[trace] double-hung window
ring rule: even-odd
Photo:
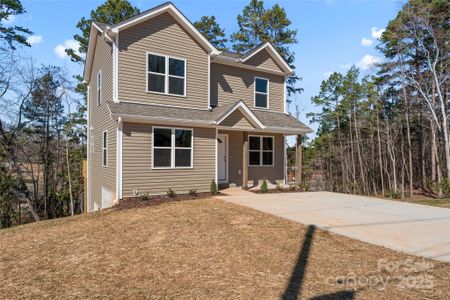
[[[96,95],[97,105],[99,105],[101,104],[102,88],[102,76],[101,71],[99,71],[96,78]]]
[[[108,150],[107,131],[104,131],[102,135],[102,166],[107,166],[108,162]]]
[[[273,137],[263,136],[249,136],[249,165],[254,166],[273,166],[274,154],[274,146]]]
[[[255,77],[254,86],[254,106],[258,108],[269,108],[269,80],[264,78]]]
[[[191,168],[193,164],[192,160],[193,158],[193,129],[172,128],[154,127],[153,130],[153,168]]]
[[[181,96],[186,96],[186,60],[165,56],[153,54],[148,54],[147,79],[147,91],[150,92]]]

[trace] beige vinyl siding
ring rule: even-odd
[[[269,79],[269,107],[271,111],[278,112],[284,112],[284,77],[280,75],[275,75],[267,73],[254,71],[221,64],[213,63],[211,66],[211,103],[219,106],[228,104],[242,99],[250,108],[254,109],[254,80],[255,76]]]
[[[208,54],[167,12],[131,27],[120,32],[119,39],[119,100],[133,101],[147,103],[189,107],[203,109],[208,109]],[[147,81],[147,52],[152,52],[163,55],[186,59],[186,97],[147,93],[146,87]]]
[[[90,156],[89,168],[90,167],[91,204],[92,210],[94,200],[100,208],[101,206],[102,187],[106,188],[113,194],[113,200],[115,200],[116,191],[115,187],[116,169],[116,147],[117,125],[111,118],[107,106],[107,101],[112,101],[112,45],[99,35],[94,55],[92,71],[90,78],[89,113],[90,129],[90,134],[94,136],[94,152],[91,151],[92,145],[89,146]],[[106,129],[108,133],[108,163],[107,167],[102,166],[102,134]],[[102,93],[101,104],[97,107],[97,85],[96,80],[99,69],[101,70],[102,82]]]
[[[220,125],[222,126],[226,126],[231,127],[235,129],[254,130],[255,128],[243,115],[240,111],[236,110],[230,114]]]
[[[283,71],[277,64],[266,50],[264,50],[256,54],[244,63],[246,64],[257,67],[271,70],[281,72]]]
[[[152,125],[147,124],[129,123],[123,123],[123,197],[133,196],[134,189],[140,194],[165,194],[170,187],[177,193],[188,193],[190,189],[197,189],[198,192],[209,192],[211,180],[215,178],[215,162],[216,130],[213,128],[193,128],[193,134],[194,138],[193,147],[194,154],[193,163],[193,168],[183,169],[152,169]]]
[[[253,185],[257,185],[261,180],[265,179],[269,181],[273,184],[284,180],[284,139],[282,134],[270,134],[272,133],[258,134],[249,132],[250,135],[255,135],[274,136],[274,166],[248,166],[248,175],[249,181],[253,181]],[[245,133],[238,131],[231,131],[219,130],[219,133],[225,133],[229,135],[228,167],[229,175],[229,183],[241,186],[242,184],[242,170],[243,166],[242,164],[243,134]]]

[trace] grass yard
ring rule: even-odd
[[[450,264],[422,259],[336,235],[221,201],[207,199],[167,203],[150,207],[104,211],[86,215],[25,225],[0,231],[0,299],[34,299],[38,298],[73,299],[113,299],[180,298],[215,299],[221,298],[292,299],[298,297],[304,299],[448,299],[450,295]],[[377,263],[383,258],[382,269]]]
[[[405,200],[410,203],[411,203],[427,205],[441,207],[446,208],[450,208],[450,198],[441,199],[437,199],[427,198],[422,199],[418,198],[420,199],[411,199]]]

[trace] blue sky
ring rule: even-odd
[[[305,91],[295,99],[301,113],[299,119],[309,124],[304,114],[318,110],[310,102],[310,98],[318,93],[321,82],[332,71],[344,72],[353,64],[365,69],[363,72],[370,72],[370,63],[382,57],[374,48],[377,43],[376,37],[389,21],[395,17],[403,2],[388,0],[308,0],[266,1],[264,6],[269,7],[276,3],[285,8],[288,16],[292,22],[292,28],[298,29],[298,43],[291,48],[296,54],[296,71],[303,79],[299,84]],[[72,74],[80,73],[83,67],[72,62],[62,55],[64,47],[73,45],[73,36],[77,31],[75,25],[82,16],[88,16],[90,11],[104,1],[93,0],[21,0],[27,11],[26,15],[18,16],[9,22],[30,28],[34,33],[32,49],[28,50],[39,63],[63,66]],[[236,17],[249,1],[229,0],[225,1],[211,0],[198,0],[194,1],[174,0],[174,4],[193,22],[205,15],[215,15],[220,25],[225,28],[228,35],[237,30]],[[166,1],[157,1],[131,0],[133,4],[143,10],[153,7]],[[295,114],[295,103],[289,109]]]

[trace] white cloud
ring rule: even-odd
[[[43,38],[41,35],[32,35],[27,38],[27,42],[31,45],[38,44],[42,42]]]
[[[8,24],[14,23],[16,19],[16,16],[14,15],[10,15],[2,21],[5,23]]]
[[[63,44],[61,44],[57,45],[54,49],[55,54],[60,58],[62,59],[66,57],[67,57],[67,55],[65,51],[67,49],[73,49],[77,55],[80,55],[79,49],[79,45],[80,46],[78,42],[72,39],[73,40],[65,40]]]
[[[374,66],[376,64],[381,62],[381,59],[378,57],[367,54],[355,65],[363,70],[367,70]]]
[[[339,66],[343,69],[350,69],[352,65],[352,63],[348,63],[346,64],[342,64]]]
[[[377,27],[372,27],[371,32],[372,38],[377,39],[381,38],[382,33],[386,30],[384,28],[382,29],[377,29]]]
[[[334,73],[331,71],[330,71],[328,72],[323,73],[323,77],[326,79],[328,79],[331,75],[332,74]]]
[[[373,40],[371,39],[366,38],[362,38],[361,43],[363,46],[371,46],[373,42]]]

